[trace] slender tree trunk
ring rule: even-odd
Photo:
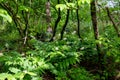
[[[119,37],[120,37],[120,33],[119,29],[113,19],[111,15],[108,7],[106,7],[107,13],[108,16],[113,25],[114,29],[115,29],[118,36]]]
[[[28,17],[29,19],[29,12],[23,11],[22,10],[22,15],[24,20],[25,26],[25,28],[23,32],[24,32],[24,39],[23,46],[25,46],[27,41],[28,36],[28,32],[29,22]],[[24,1],[24,6],[26,4],[25,0]]]
[[[92,0],[90,4],[91,6],[91,15],[92,23],[94,31],[95,40],[99,40],[99,33],[97,24],[97,20],[96,9],[96,0]],[[100,80],[102,76],[102,59],[101,48],[101,44],[97,43],[96,42],[96,46],[98,54],[98,66],[100,70],[99,72],[100,74]]]
[[[50,28],[52,27],[50,25],[51,21],[51,17],[50,4],[50,0],[48,0],[46,3],[46,17],[47,27]]]
[[[77,26],[78,30],[77,33],[79,38],[81,38],[80,31],[80,23],[79,14],[79,10],[78,1],[76,0],[77,2],[77,7],[76,12],[77,22],[78,28]]]
[[[53,37],[54,38],[56,34],[56,31],[59,21],[60,23],[61,17],[60,7],[58,10],[58,17],[56,21],[55,20],[55,25],[53,30],[53,34],[50,40],[50,42],[53,41]],[[60,4],[60,0],[58,0],[58,4]]]
[[[64,32],[66,27],[69,20],[70,9],[69,11],[69,9],[67,10],[66,19],[62,29],[61,34],[60,40],[64,39],[63,38]],[[70,2],[70,0],[67,1]]]

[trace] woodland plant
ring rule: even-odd
[[[120,35],[120,31],[119,26],[120,22],[119,19],[120,11],[119,0],[88,0],[0,0],[0,80],[116,80],[120,78]]]
[[[1,66],[3,67],[5,71],[1,71],[0,78],[0,79],[4,79],[3,80],[7,78],[8,80],[10,79],[14,79],[14,80],[18,79],[22,79],[24,80],[29,78],[34,80],[35,79],[40,78],[41,75],[41,80],[42,78],[43,73],[47,73],[45,72],[46,70],[50,71],[50,73],[56,76],[56,80],[58,80],[65,79],[65,78],[69,80],[71,78],[66,74],[69,74],[69,70],[74,69],[74,64],[75,66],[78,62],[79,64],[80,57],[82,54],[78,52],[75,52],[75,50],[70,50],[73,48],[70,46],[65,46],[67,45],[65,41],[61,41],[59,42],[49,43],[43,44],[42,42],[38,42],[38,44],[35,44],[35,49],[33,52],[32,50],[27,52],[26,53],[24,57],[23,57],[18,53],[14,51],[15,52],[8,52],[3,54],[3,56],[0,56],[1,58],[0,63],[1,61]],[[49,44],[50,46],[47,45]],[[66,72],[61,72],[64,71]],[[35,43],[37,43],[36,41]],[[70,74],[72,74],[71,72]],[[63,74],[65,75],[62,75]],[[73,78],[74,80],[74,77]]]

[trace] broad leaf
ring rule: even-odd
[[[4,18],[2,19],[4,19],[11,23],[12,22],[12,18],[11,17],[7,12],[6,10],[2,9],[0,9],[0,16]]]
[[[59,9],[59,7],[61,11],[67,8],[68,7],[64,4],[59,4],[55,6],[57,7],[55,8]]]
[[[1,73],[0,76],[0,80],[5,80],[7,78],[9,80],[16,80],[15,77],[10,74],[6,73]]]
[[[17,73],[21,71],[22,70],[20,70],[16,68],[12,67],[8,69],[10,70],[10,71],[14,73]]]

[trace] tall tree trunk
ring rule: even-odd
[[[51,17],[50,4],[50,0],[48,0],[46,3],[46,20],[48,29],[52,27],[50,25],[51,21]]]
[[[77,20],[77,24],[78,28],[77,26],[78,30],[77,33],[79,38],[81,38],[80,31],[80,25],[79,12],[79,8],[78,1],[76,0],[77,1],[77,5],[76,14]]]
[[[114,29],[115,29],[118,36],[119,38],[120,36],[120,32],[117,26],[112,17],[110,13],[110,11],[108,7],[106,7],[107,13],[108,16],[113,25]]]
[[[99,40],[99,33],[97,24],[97,20],[96,9],[96,0],[92,0],[90,4],[91,5],[90,10],[91,8],[91,15],[92,23],[94,31],[95,40]],[[101,44],[97,43],[96,42],[96,46],[98,54],[98,66],[100,70],[99,75],[100,73],[100,80],[102,76],[102,59],[101,48]]]
[[[66,19],[62,29],[61,34],[60,40],[64,39],[63,38],[64,32],[66,27],[69,20],[70,9],[67,10]],[[70,2],[70,0],[67,1]]]
[[[56,31],[59,21],[60,23],[61,17],[60,7],[58,10],[58,17],[56,21],[55,20],[55,25],[53,30],[53,34],[50,40],[50,42],[53,41],[53,37],[54,38],[56,34]],[[58,0],[58,4],[60,4],[60,0]]]

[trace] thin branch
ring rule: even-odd
[[[110,13],[110,11],[108,7],[106,7],[107,14],[114,27],[117,33],[118,37],[120,37],[120,34],[119,29],[113,19]]]

